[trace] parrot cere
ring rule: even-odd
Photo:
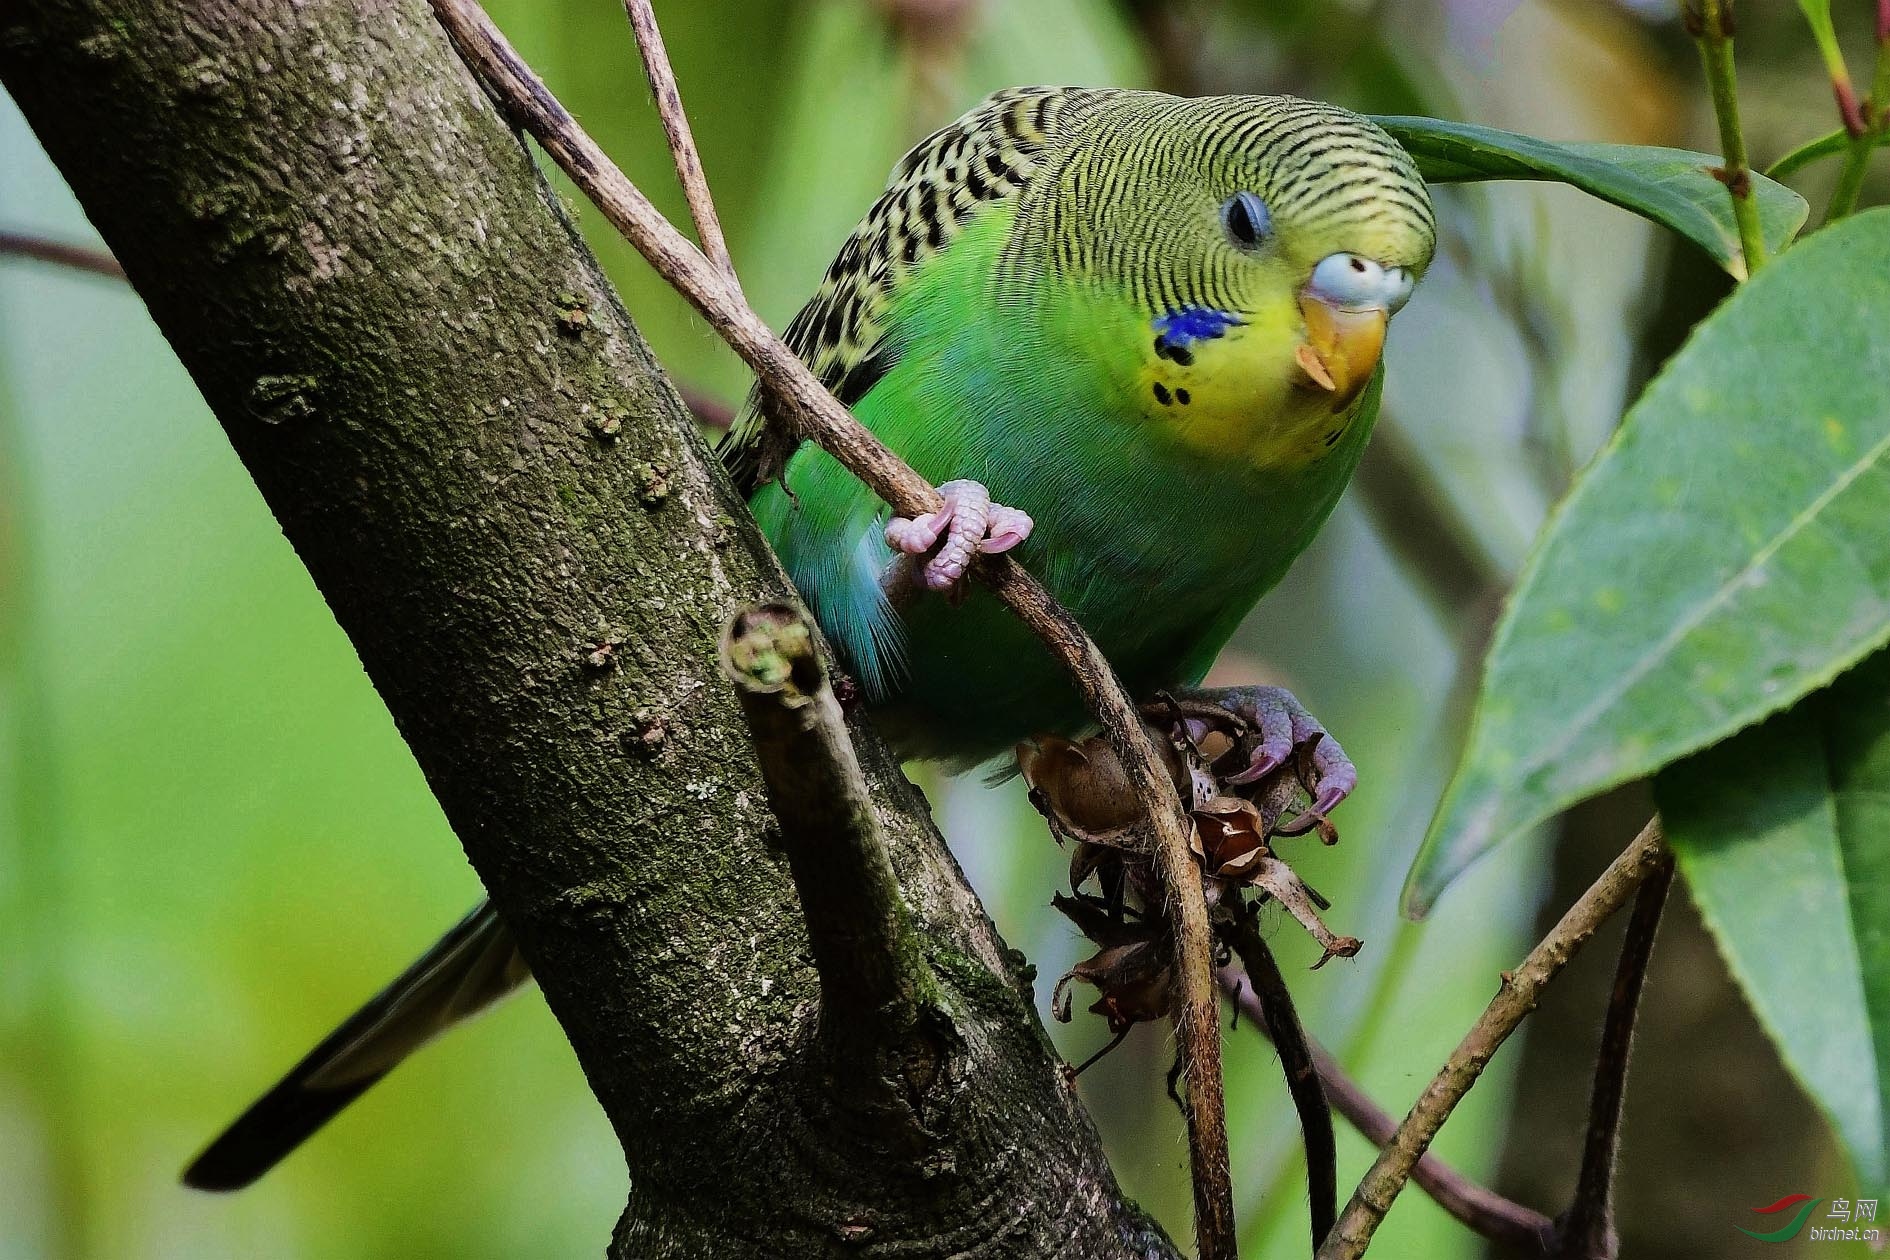
[[[1426,190],[1410,157],[1374,123],[1337,107],[1285,97],[1178,98],[1153,92],[1033,87],[999,92],[910,151],[786,334],[787,343],[868,429],[942,491],[945,507],[919,520],[899,519],[823,450],[795,442],[752,397],[719,452],[885,735],[903,756],[969,768],[1039,734],[1079,735],[1090,721],[1050,653],[993,598],[965,581],[976,554],[1013,551],[1091,634],[1134,697],[1194,687],[1244,616],[1316,535],[1357,464],[1375,418],[1384,332],[1432,258],[1436,226]],[[250,1184],[427,1039],[522,983],[527,974],[497,913],[484,904],[301,1062],[198,1157],[184,1180],[205,1190]],[[1253,731],[1251,764],[1226,781],[1253,784],[1303,749],[1318,783],[1312,810],[1280,831],[1311,827],[1357,783],[1352,763],[1297,700],[1276,687],[1213,696]]]

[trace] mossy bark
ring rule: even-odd
[[[770,819],[739,710],[715,663],[719,630],[739,606],[789,595],[781,573],[530,157],[453,57],[421,0],[0,0],[0,75],[144,298],[334,610],[535,971],[625,1149],[633,1191],[612,1246],[616,1256],[1171,1256],[1173,1247],[1122,1195],[1036,1021],[1022,979],[929,821],[923,801],[867,731],[860,746],[911,915],[920,926],[953,1023],[951,1061],[914,1102],[922,1140],[843,1122],[855,1083],[827,1078],[808,1053],[818,994],[789,877],[767,841]]]

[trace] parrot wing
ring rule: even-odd
[[[1060,122],[1098,97],[1098,92],[1070,88],[1024,87],[1001,91],[915,146],[893,170],[888,186],[840,250],[812,299],[792,318],[783,341],[845,406],[857,402],[894,366],[904,349],[887,329],[887,306],[899,283],[949,246],[978,211],[1016,196],[1053,148]],[[717,451],[744,497],[775,477],[801,441],[772,412],[760,388],[754,389]]]

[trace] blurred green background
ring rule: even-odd
[[[345,640],[135,295],[111,280],[0,258],[0,1257],[528,1257],[600,1254],[627,1191],[621,1157],[548,1013],[528,994],[416,1059],[253,1190],[223,1198],[183,1191],[175,1175],[199,1144],[477,897],[477,884]],[[1394,1112],[1402,1112],[1535,933],[1633,832],[1646,802],[1624,792],[1478,868],[1422,926],[1399,921],[1395,896],[1458,742],[1466,692],[1497,599],[1547,508],[1615,422],[1627,397],[1725,283],[1631,217],[1554,187],[1508,185],[1440,192],[1445,234],[1437,266],[1391,337],[1387,413],[1364,475],[1314,549],[1242,629],[1217,678],[1286,681],[1343,739],[1364,773],[1337,848],[1291,854],[1365,952],[1311,974],[1315,952],[1289,921],[1271,926],[1310,1025]],[[1693,56],[1667,2],[992,0],[695,0],[657,5],[747,292],[782,327],[907,145],[1000,85],[1052,82],[1310,94],[1371,111],[1436,113],[1549,136],[1713,147]],[[1732,1230],[1750,1208],[1792,1192],[1850,1194],[1840,1162],[1769,1051],[1680,896],[1652,974],[1627,1124],[1621,1225],[1632,1257],[1810,1254],[1751,1243]],[[1553,1214],[1572,1187],[1591,1056],[1611,965],[1612,932],[1577,966],[1444,1132],[1441,1154]],[[658,203],[683,216],[617,0],[504,0],[491,8],[521,49]],[[1048,903],[1066,864],[1014,784],[992,791],[969,781],[928,785],[950,839],[1002,931],[1051,980],[1088,951]],[[1245,1255],[1303,1256],[1306,1187],[1272,1050],[1245,1029],[1229,1035],[1230,1109]],[[1172,1051],[1164,1029],[1146,1026],[1081,1082],[1126,1186],[1181,1238],[1189,1235],[1185,1138],[1161,1085]],[[1834,123],[1808,39],[1787,4],[1742,11],[1740,48],[1753,146],[1761,162]],[[640,324],[680,383],[730,401],[746,387],[738,363],[585,207],[586,226]],[[11,104],[0,98],[0,227],[83,243],[91,231]],[[1482,1246],[1414,1191],[1400,1199],[1378,1247],[1391,1257],[1479,1256]],[[1102,1044],[1101,1021],[1084,1015],[1051,1033],[1071,1060]],[[1342,1129],[1341,1185],[1354,1182],[1370,1152]]]

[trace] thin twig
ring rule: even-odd
[[[867,785],[815,646],[816,636],[798,608],[770,603],[739,612],[726,627],[721,642],[722,667],[733,684],[754,738],[764,783],[797,892],[821,986],[823,1032],[842,1040],[899,1038],[909,1034],[931,982],[903,902]]]
[[[1673,874],[1673,856],[1663,850],[1639,890],[1618,961],[1597,1062],[1580,1173],[1570,1208],[1558,1219],[1555,1255],[1563,1260],[1613,1260],[1620,1249],[1613,1222],[1614,1171],[1629,1060],[1639,1000]]]
[[[1207,26],[1213,15],[1211,4],[1194,3],[1189,0],[1131,0],[1128,6],[1132,18],[1137,24],[1154,70],[1154,86],[1171,93],[1184,96],[1202,94],[1200,64],[1204,52],[1210,47]]]
[[[1336,1146],[1330,1108],[1310,1046],[1277,960],[1258,931],[1253,914],[1243,914],[1231,938],[1232,947],[1245,969],[1257,1024],[1263,1028],[1279,1054],[1282,1070],[1300,1122],[1306,1155],[1312,1251],[1316,1251],[1335,1223],[1337,1214]]]
[[[1724,165],[1714,173],[1728,188],[1741,240],[1746,276],[1756,273],[1766,263],[1766,247],[1751,184],[1751,175],[1739,113],[1733,47],[1733,0],[1682,0],[1682,10],[1688,29],[1697,42],[1720,133]]]
[[[799,435],[815,441],[898,513],[912,518],[934,510],[943,502],[936,490],[859,424],[721,277],[720,272],[667,221],[576,123],[473,0],[430,0],[462,58],[493,93],[512,120],[532,135],[596,206],[758,375],[778,415]],[[981,556],[972,573],[1046,644],[1068,673],[1113,746],[1151,822],[1156,870],[1166,889],[1180,963],[1174,1021],[1189,1080],[1187,1112],[1195,1198],[1197,1245],[1202,1260],[1236,1255],[1221,1073],[1218,1014],[1211,968],[1211,941],[1202,881],[1189,848],[1189,829],[1171,778],[1146,735],[1138,712],[1094,642],[1046,590],[1007,555]]]
[[[1451,624],[1464,624],[1479,619],[1492,602],[1492,597],[1507,588],[1510,578],[1453,504],[1440,481],[1418,454],[1416,442],[1390,417],[1381,413],[1371,441],[1353,479],[1366,511],[1388,549],[1417,574]]]
[[[665,45],[648,0],[623,0],[667,139],[674,166],[704,255],[723,271],[730,289],[739,296],[741,287],[719,221]]]
[[[21,257],[62,266],[121,281],[126,279],[122,266],[109,254],[99,250],[58,242],[24,233],[0,232],[0,255]]]
[[[1357,1260],[1439,1129],[1476,1081],[1501,1045],[1534,1007],[1541,992],[1595,932],[1659,867],[1665,854],[1660,821],[1657,815],[1564,915],[1514,972],[1504,973],[1499,991],[1429,1084],[1360,1183],[1339,1222],[1318,1253],[1317,1260]]]
[[[1480,1236],[1525,1255],[1548,1256],[1555,1225],[1549,1217],[1484,1187],[1428,1151],[1412,1169],[1411,1179],[1447,1213]],[[1395,1135],[1399,1124],[1345,1070],[1336,1057],[1308,1035],[1307,1044],[1330,1104],[1373,1146],[1382,1149]],[[1220,974],[1221,988],[1263,1033],[1267,1031],[1258,998],[1241,983],[1241,975],[1225,968]]]
[[[732,426],[735,416],[734,409],[727,403],[715,396],[687,385],[678,385],[678,392],[687,408],[699,424],[708,429],[719,432],[725,432]]]

